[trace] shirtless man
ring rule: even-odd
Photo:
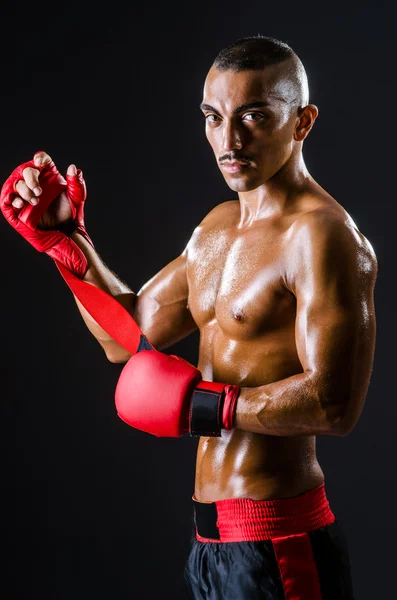
[[[363,408],[372,370],[376,331],[374,301],[377,262],[374,250],[346,210],[311,177],[303,161],[302,146],[316,119],[318,108],[309,102],[307,78],[301,61],[287,44],[269,37],[256,36],[238,40],[218,54],[205,79],[201,109],[205,118],[206,135],[227,185],[238,197],[218,205],[199,223],[182,253],[134,293],[107,268],[88,241],[75,230],[70,236],[86,256],[88,267],[83,279],[105,290],[125,306],[157,351],[162,351],[198,328],[200,335],[198,371],[206,382],[223,382],[235,395],[227,426],[217,410],[219,430],[212,435],[199,434],[193,502],[196,528],[184,574],[192,598],[220,599],[299,598],[309,600],[353,598],[349,560],[342,532],[325,496],[323,471],[316,458],[316,435],[346,435],[353,429]],[[152,360],[153,355],[165,356],[165,352],[141,352],[134,356],[108,335],[76,299],[84,321],[111,361],[128,364],[143,356],[155,375],[142,383],[134,381],[140,362],[127,375],[127,404],[133,406],[126,422],[141,427],[134,406],[149,401],[161,424],[147,431],[159,436],[162,424],[171,418],[163,406],[163,397],[180,393],[174,390],[168,393],[167,376]],[[15,187],[14,210],[40,201],[40,171],[27,167]],[[72,219],[68,201],[62,193],[40,220],[42,229],[54,229]],[[52,160],[45,152],[36,153],[34,165],[43,166]],[[177,402],[184,408],[192,399],[192,389]],[[73,176],[77,169],[71,164],[67,172]]]

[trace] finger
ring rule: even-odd
[[[77,174],[77,169],[75,165],[73,164],[72,164],[68,167],[67,171],[67,175],[73,176]]]
[[[35,196],[39,196],[42,192],[39,182],[39,178],[40,172],[38,169],[30,168],[32,167],[28,167],[23,170],[23,175],[26,186],[31,190],[32,190]]]
[[[21,197],[15,197],[11,204],[14,208],[21,209],[24,205],[25,204]]]
[[[68,196],[75,208],[85,202],[86,195],[86,187],[85,183],[81,169],[77,169],[75,165],[71,164],[68,168],[67,172]]]
[[[45,166],[45,165],[49,164],[52,160],[52,159],[46,152],[42,151],[39,151],[35,153],[34,158],[34,164],[39,167]]]
[[[26,201],[33,205],[37,204],[39,200],[35,195],[34,193],[23,180],[19,180],[15,186],[15,189],[21,198]]]

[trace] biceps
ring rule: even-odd
[[[297,313],[296,328],[296,341],[298,354],[304,370],[312,373],[321,394],[332,402],[344,402],[354,397],[359,403],[366,394],[372,366],[375,334],[375,320],[373,311],[367,302],[359,301],[353,302],[348,306],[342,306],[331,299],[320,301],[313,300],[308,306],[300,307]]]
[[[188,285],[186,271],[186,257],[182,254],[162,269],[142,287],[137,296],[135,316],[142,330],[157,349],[162,349],[181,339],[193,331],[196,327],[195,323],[187,306],[188,294]]]
[[[333,307],[313,303],[297,311],[296,328],[296,338],[297,350],[303,369],[315,372],[328,371],[336,368],[341,360],[341,353],[349,354],[357,327],[348,311],[337,309]]]

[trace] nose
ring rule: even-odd
[[[241,132],[234,122],[225,120],[223,125],[222,145],[222,149],[225,153],[230,152],[234,150],[240,150],[242,147],[242,139]]]

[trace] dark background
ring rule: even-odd
[[[379,264],[376,299],[378,333],[373,373],[365,407],[355,430],[347,436],[318,438],[319,460],[325,472],[327,493],[348,537],[357,600],[393,598],[396,524],[394,520],[396,472],[394,440],[397,414],[394,380],[394,270],[391,266],[395,224],[396,51],[395,16],[388,2],[365,5],[333,2],[314,4],[230,0],[204,4],[145,2],[134,8],[115,2],[89,8],[83,2],[1,7],[0,181],[4,181],[14,167],[31,158],[37,149],[46,149],[63,172],[72,161],[83,169],[88,188],[86,225],[104,261],[135,290],[182,250],[196,224],[216,203],[235,197],[224,183],[207,144],[199,106],[205,74],[218,50],[238,37],[260,33],[287,41],[303,60],[308,73],[312,100],[321,112],[303,152],[311,174],[346,208],[375,249]],[[49,258],[34,251],[3,219],[0,223],[2,300],[1,421],[1,597],[5,600],[39,598],[47,600],[186,598],[182,575],[192,528],[191,503],[196,445],[190,438],[158,439],[128,427],[116,415],[112,396],[121,366],[109,363],[81,320],[70,293]],[[171,351],[195,363],[197,357],[197,335],[176,344]]]

